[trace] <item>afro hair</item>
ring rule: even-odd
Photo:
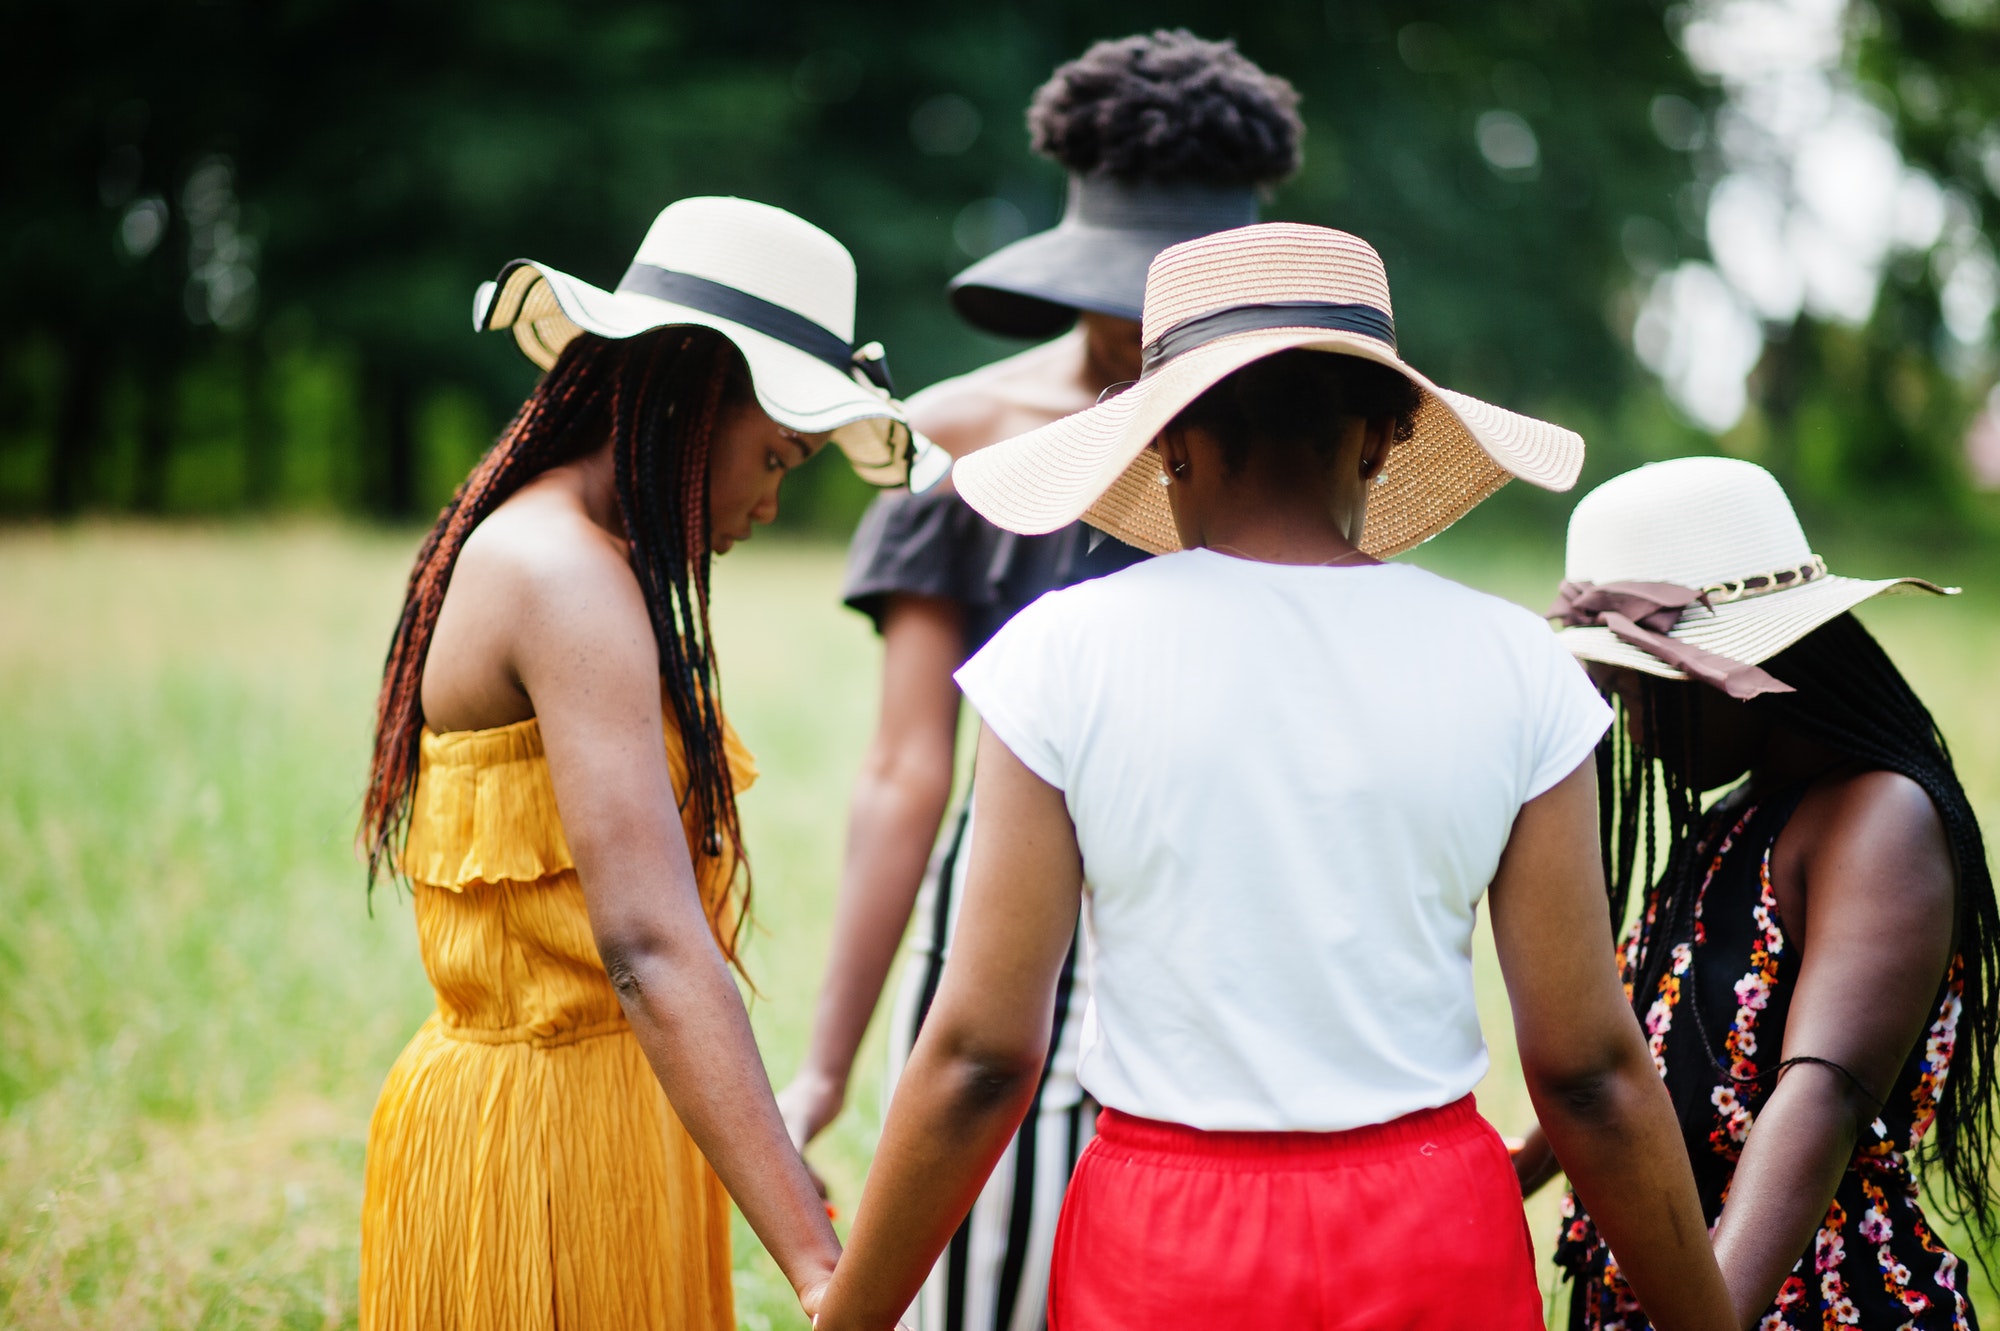
[[[1267,73],[1237,51],[1232,41],[1210,42],[1179,28],[1100,42],[1058,70],[1035,94],[1026,115],[1033,149],[1074,173],[1159,182],[1235,187],[1276,183],[1298,169],[1303,127],[1296,110],[1299,95],[1287,80]]]

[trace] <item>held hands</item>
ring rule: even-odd
[[[814,1331],[869,1331],[888,1331],[883,1327],[865,1327],[863,1323],[850,1318],[843,1317],[839,1308],[826,1306],[825,1295],[830,1280],[819,1282],[816,1286],[800,1291],[801,1306],[809,1317]],[[895,1331],[911,1331],[906,1323],[898,1319],[893,1325]]]
[[[889,1331],[889,1324],[870,1324],[849,1315],[835,1302],[830,1304],[826,1296],[833,1281],[831,1273],[797,1289],[802,1309],[808,1316],[815,1331]],[[911,1331],[905,1322],[898,1320],[893,1323],[894,1331]]]

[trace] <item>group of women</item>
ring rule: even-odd
[[[1850,611],[1874,594],[1942,588],[1832,574],[1768,472],[1724,458],[1659,463],[1608,481],[1579,503],[1549,620],[1388,558],[1438,533],[1512,477],[1565,490],[1584,457],[1577,435],[1437,386],[1401,358],[1383,265],[1364,240],[1326,227],[1256,223],[1258,190],[1297,166],[1295,95],[1228,46],[1166,32],[1101,44],[1056,73],[1029,110],[1035,146],[1072,173],[1063,223],[984,259],[952,284],[958,312],[981,329],[1052,341],[899,403],[880,347],[854,338],[854,263],[834,238],[784,211],[737,199],[685,199],[662,212],[614,292],[525,260],[479,290],[474,324],[509,331],[546,374],[418,552],[384,674],[362,836],[372,870],[407,880],[438,1007],[389,1073],[369,1134],[361,1273],[364,1328],[731,1327],[731,1199],[822,1328],[1540,1327],[1544,1318],[1520,1199],[1560,1174],[1574,1328],[1973,1327],[1967,1270],[1926,1219],[1915,1171],[1977,1232],[1988,1226],[1999,918],[1979,828],[1931,715]],[[732,973],[751,900],[737,799],[756,769],[727,722],[708,619],[710,560],[775,516],[782,478],[830,443],[884,492],[856,536],[847,595],[884,636],[882,719],[855,790],[828,977],[802,1071],[774,1095]],[[858,1048],[906,930],[916,939],[895,1016],[895,1092],[845,1253],[801,1151],[840,1112]],[[1485,903],[1539,1128],[1510,1148],[1472,1104],[1488,1062],[1474,1003],[1470,939]],[[960,696],[981,718],[973,795],[944,831]]]

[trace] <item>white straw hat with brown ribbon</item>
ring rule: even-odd
[[[659,213],[615,291],[607,291],[535,260],[514,260],[474,295],[474,329],[511,329],[521,350],[543,370],[553,366],[565,347],[583,331],[619,340],[668,326],[701,326],[723,333],[745,357],[759,405],[778,424],[803,433],[829,432],[862,479],[883,487],[911,483],[917,490],[945,474],[950,458],[911,430],[901,403],[895,400],[880,344],[855,345],[856,266],[845,247],[825,231],[782,209],[736,197],[698,197],[679,200]]]
[[[1834,575],[1809,545],[1787,495],[1769,471],[1745,460],[1692,456],[1643,466],[1597,486],[1576,505],[1568,529],[1565,582],[1549,615],[1565,624],[1558,637],[1580,659],[1629,668],[1658,677],[1702,680],[1738,698],[1791,690],[1758,666],[1826,623],[1876,595],[1900,592],[1954,594],[1957,590],[1910,577],[1869,580]]]
[[[1352,234],[1315,226],[1270,222],[1214,233],[1164,250],[1149,269],[1143,314],[1144,368],[1140,381],[1095,407],[961,458],[952,471],[958,491],[974,509],[1004,529],[1028,535],[1053,531],[1078,519],[1154,554],[1180,549],[1156,452],[1146,447],[1179,412],[1222,378],[1261,358],[1299,347],[1367,358],[1403,374],[1422,391],[1411,439],[1394,447],[1371,495],[1362,549],[1381,557],[1400,552],[1436,535],[1515,475],[1550,490],[1568,489],[1581,467],[1585,444],[1576,433],[1438,387],[1399,358],[1387,279],[1376,250]]]

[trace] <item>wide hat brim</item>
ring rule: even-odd
[[[948,289],[953,308],[972,326],[1004,336],[1041,339],[1066,330],[1081,310],[1140,321],[1148,266],[1162,250],[1192,237],[1182,230],[1137,231],[1067,223],[1024,238],[993,252],[953,278]]]
[[[1690,605],[1667,636],[1736,662],[1757,666],[1791,646],[1821,626],[1880,594],[1954,595],[1959,591],[1912,577],[1872,580],[1826,575],[1796,586],[1708,606]],[[1558,639],[1577,659],[1630,669],[1658,677],[1685,681],[1687,673],[1616,637],[1608,627],[1578,626],[1559,629]]]
[[[667,327],[694,326],[725,335],[745,358],[759,406],[778,424],[805,434],[828,433],[861,478],[873,485],[924,488],[948,471],[949,457],[911,429],[902,405],[881,390],[792,345],[726,318],[637,292],[608,291],[536,261],[515,260],[494,281],[482,284],[475,297],[473,321],[477,331],[511,329],[520,348],[540,369],[550,369],[570,342],[583,331],[619,340]]]
[[[1003,246],[959,274],[948,287],[955,310],[973,326],[1006,336],[1041,339],[1063,332],[1082,310],[1140,322],[1149,268],[1160,252],[1183,242],[1256,222],[1259,198],[1251,187],[1071,174],[1063,217],[1056,227]]]
[[[1123,541],[1157,554],[1182,548],[1166,496],[1158,453],[1146,447],[1179,412],[1224,377],[1258,360],[1287,350],[1308,349],[1362,357],[1402,373],[1421,391],[1411,439],[1392,448],[1370,496],[1361,549],[1380,558],[1399,553],[1437,535],[1516,475],[1542,488],[1561,491],[1573,485],[1583,462],[1584,442],[1576,433],[1439,387],[1403,362],[1390,346],[1367,335],[1312,328],[1278,328],[1228,335],[1181,354],[1124,392],[1097,406],[960,459],[952,471],[958,491],[974,509],[1005,529],[1029,535],[1052,531],[1079,519]]]

